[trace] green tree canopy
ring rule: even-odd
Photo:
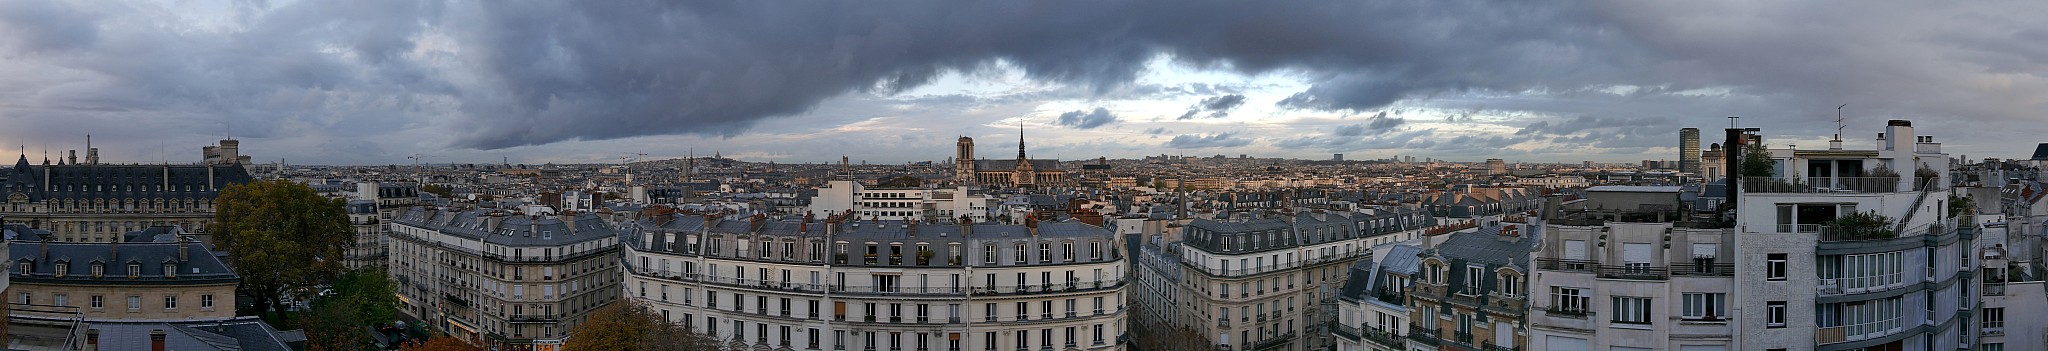
[[[283,312],[281,301],[287,294],[328,282],[345,270],[343,264],[344,252],[354,244],[353,231],[341,200],[324,198],[305,185],[284,180],[274,180],[227,186],[218,195],[215,217],[209,228],[218,246],[229,253],[234,269],[243,279],[238,289],[253,298],[257,309]]]
[[[1770,155],[1766,146],[1762,144],[1744,144],[1740,164],[1740,176],[1745,177],[1772,177],[1776,166]]]

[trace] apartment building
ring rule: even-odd
[[[65,327],[75,319],[90,321],[178,321],[227,320],[235,317],[234,298],[240,277],[205,245],[190,237],[168,236],[162,241],[107,243],[77,243],[48,240],[10,242],[8,256],[14,263],[8,275],[12,284],[7,291],[11,317],[18,324],[35,324]]]
[[[1187,300],[1172,310],[1178,311],[1177,321],[1203,321],[1192,325],[1213,345],[1230,350],[1309,350],[1329,347],[1323,328],[1336,319],[1335,302],[1348,268],[1360,259],[1368,257],[1371,248],[1380,243],[1412,239],[1433,221],[1421,211],[1406,208],[1363,212],[1311,212],[1298,215],[1236,221],[1194,220],[1182,229],[1182,241],[1169,243],[1157,249],[1178,261],[1181,273],[1176,280],[1145,278],[1149,281],[1172,282]],[[1159,270],[1140,270],[1149,274],[1159,274]]]
[[[528,215],[506,210],[414,207],[392,220],[389,272],[397,282],[402,312],[425,321],[433,327],[476,345],[497,348],[555,350],[589,312],[619,297],[619,236],[595,214],[579,213],[550,216]]]
[[[1335,350],[1340,351],[1408,351],[1405,334],[1408,329],[1410,310],[1406,304],[1406,297],[1418,270],[1419,257],[1424,252],[1420,246],[1402,244],[1375,247],[1373,258],[1362,259],[1350,269],[1338,302],[1338,320],[1332,323],[1331,334],[1337,338]]]
[[[1534,254],[1536,276],[1529,280],[1530,294],[1535,297],[1528,318],[1528,350],[1671,350],[1694,351],[1733,350],[1734,330],[1729,305],[1735,284],[1735,264],[1724,258],[1731,257],[1734,230],[1712,216],[1698,216],[1682,210],[1680,186],[1601,186],[1585,189],[1585,200],[1561,204],[1546,224],[1541,246]]]
[[[763,216],[730,219],[718,216],[660,213],[633,224],[628,235],[626,288],[630,300],[726,341],[730,349],[833,350],[1125,350],[1127,276],[1120,238],[1105,229],[1080,223],[1027,221],[1022,225],[863,220],[846,213],[823,218],[771,220]]]
[[[1747,350],[1805,349],[1822,350],[1952,350],[1972,347],[1979,335],[1974,316],[1980,291],[1973,242],[1978,233],[1976,222],[1960,220],[1947,211],[1950,160],[1931,136],[1917,135],[1910,121],[1892,120],[1877,137],[1875,150],[1843,149],[1839,140],[1822,150],[1780,148],[1769,150],[1771,174],[1743,174],[1742,167],[1728,167],[1741,176],[1735,210],[1738,215],[1732,260],[1736,265],[1735,285],[1729,307],[1737,339],[1733,348]],[[1729,129],[1727,149],[1740,150],[1757,139],[1750,130]],[[1731,152],[1730,165],[1743,165],[1742,153]]]
[[[1409,315],[1408,344],[1409,349],[1471,350],[1510,350],[1524,348],[1529,332],[1525,323],[1528,303],[1527,283],[1531,275],[1531,253],[1539,244],[1543,235],[1540,228],[1519,224],[1506,224],[1444,234],[1429,240],[1419,259],[1416,278],[1407,291]]]

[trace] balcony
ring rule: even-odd
[[[1735,275],[1734,263],[1723,263],[1721,264],[1674,264],[1670,266],[1670,274],[1676,276],[1713,277],[1731,277]]]
[[[1845,242],[1870,241],[1896,239],[1900,237],[1900,233],[1894,231],[1890,228],[1854,228],[1822,225],[1818,226],[1819,242]]]
[[[1329,323],[1330,329],[1335,336],[1355,341],[1360,339],[1360,332],[1358,327],[1357,327],[1333,321]]]
[[[1545,309],[1544,311],[1546,315],[1555,317],[1579,319],[1586,319],[1593,315],[1593,312],[1585,309],[1569,309],[1553,306]]]
[[[1836,327],[1827,327],[1817,328],[1815,333],[1816,341],[1816,345],[1823,345],[1843,342],[1847,341],[1845,327],[1838,326]]]
[[[1581,272],[1589,273],[1594,272],[1592,268],[1597,266],[1597,262],[1589,260],[1576,260],[1545,258],[1540,258],[1536,260],[1538,270],[1543,270]]]
[[[1405,343],[1402,336],[1392,332],[1368,328],[1361,331],[1361,336],[1365,339],[1385,347],[1398,350],[1406,348]]]
[[[1257,342],[1252,345],[1251,350],[1257,350],[1271,348],[1279,346],[1286,343],[1294,338],[1296,333],[1292,331],[1288,331],[1290,332],[1266,338]]]
[[[1441,345],[1442,341],[1438,333],[1438,329],[1427,329],[1417,325],[1410,325],[1410,330],[1407,336],[1410,340],[1434,347]]]
[[[1615,279],[1640,280],[1669,280],[1670,273],[1667,268],[1651,266],[1613,266],[1603,265],[1596,268],[1598,278]]]
[[[1983,296],[2004,296],[2006,286],[2002,283],[1987,283],[1982,288]]]
[[[554,323],[558,321],[558,317],[553,315],[537,314],[514,314],[507,317],[508,322],[515,323]]]
[[[1341,262],[1366,256],[1371,253],[1368,249],[1355,252],[1342,252],[1332,255],[1280,263],[1264,265],[1256,267],[1234,269],[1206,267],[1198,266],[1191,262],[1182,262],[1189,266],[1212,276],[1225,277],[1238,277],[1273,272],[1291,271],[1296,268],[1331,263]]]
[[[1747,177],[1742,179],[1742,191],[1750,193],[1888,193],[1899,192],[1899,177],[1823,177],[1786,179],[1769,177]]]

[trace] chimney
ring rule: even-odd
[[[961,236],[963,239],[971,237],[973,230],[973,226],[974,224],[972,219],[963,216],[962,220],[960,224],[961,232]]]
[[[151,351],[165,351],[166,349],[165,341],[167,335],[165,331],[161,329],[155,329],[150,332]]]
[[[175,238],[176,242],[177,241],[178,257],[179,262],[189,262],[188,247],[188,241],[181,237]]]
[[[1725,130],[1724,151],[1725,171],[1727,175],[1724,194],[1725,198],[1722,204],[1733,210],[1738,202],[1739,191],[1738,187],[1741,181],[1741,160],[1747,140],[1743,134],[1745,130],[1737,128],[1729,128]]]
[[[1024,224],[1031,237],[1035,238],[1038,236],[1038,226],[1039,226],[1036,212],[1031,212],[1026,214]]]
[[[1891,151],[1898,151],[1901,144],[1908,148],[1906,151],[1911,151],[1914,142],[1918,140],[1915,136],[1912,124],[1909,120],[1888,120],[1886,128],[1886,132],[1879,137],[1883,140],[1882,145],[1884,150]]]
[[[97,351],[97,348],[99,341],[100,330],[96,328],[86,330],[86,337],[85,346],[82,351]]]

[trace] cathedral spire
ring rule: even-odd
[[[1020,118],[1019,125],[1019,136],[1018,159],[1021,160],[1029,160],[1026,156],[1025,150],[1024,131],[1024,126],[1022,121]]]

